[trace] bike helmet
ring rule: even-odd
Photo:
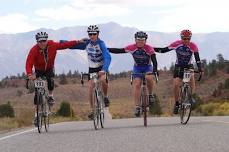
[[[35,37],[36,37],[37,42],[44,40],[46,41],[48,38],[48,34],[45,32],[38,32]]]
[[[141,31],[139,31],[135,33],[135,39],[139,38],[140,39],[147,39],[148,37],[148,36],[145,32]]]
[[[191,31],[186,29],[187,30],[182,30],[180,34],[181,38],[184,37],[186,37],[191,38],[192,34],[192,32]]]
[[[99,29],[97,25],[90,25],[87,30],[88,33],[99,33]]]

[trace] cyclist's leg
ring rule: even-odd
[[[134,79],[134,92],[133,90],[134,94],[134,101],[136,106],[140,106],[140,99],[139,101],[140,97],[140,93],[141,83],[141,79],[137,77],[135,78]]]
[[[175,66],[174,73],[174,98],[175,100],[173,113],[176,114],[178,113],[179,103],[180,85],[181,86],[183,75],[183,69],[180,68]]]
[[[90,76],[88,76],[88,82],[89,86],[88,90],[89,88],[88,92],[89,98],[90,108],[93,109],[93,104],[94,106],[93,99],[93,90],[95,86],[94,82],[92,82],[94,81],[90,79]],[[91,73],[99,72],[101,69],[101,67],[95,68],[93,68],[89,67],[89,73],[88,71],[89,75]]]
[[[141,81],[141,75],[133,75],[134,82],[133,85],[134,83],[134,88],[133,88],[134,90],[133,89],[134,94],[134,102],[136,106],[140,106],[140,102],[139,98],[140,100],[140,95]],[[142,71],[141,67],[137,66],[134,66],[133,71],[133,73],[142,73]]]
[[[110,103],[110,101],[108,97],[108,83],[106,81],[106,75],[105,74],[101,76],[102,88],[102,89],[104,96],[104,101],[105,107],[109,107]]]
[[[93,99],[93,89],[95,85],[93,81],[94,80],[89,80],[88,82],[89,86],[88,90],[89,88],[88,92],[89,98],[90,108],[93,109],[93,104],[94,106]]]
[[[48,100],[49,104],[53,105],[55,101],[54,100],[53,94],[54,86],[54,77],[55,73],[54,75],[54,70],[52,69],[50,70],[46,72],[45,71],[45,76],[47,80],[48,86],[48,92],[49,90],[48,94],[49,96]]]
[[[152,95],[153,87],[153,76],[151,75],[146,75],[147,88],[148,88],[149,95]],[[151,65],[150,65],[146,66],[146,68],[144,70],[145,73],[151,73],[153,70]]]
[[[102,75],[101,78],[102,85],[102,89],[105,97],[106,96],[108,95],[108,83],[106,81],[106,75]]]

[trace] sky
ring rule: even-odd
[[[170,32],[176,32],[185,29],[189,29],[196,33],[225,32],[229,32],[229,0],[36,0],[0,0],[0,34],[17,33],[26,32],[40,28],[45,28],[58,29],[63,27],[76,26],[81,25],[86,26],[92,24],[97,24],[110,22],[112,21],[124,26],[136,27],[140,30],[147,31]]]

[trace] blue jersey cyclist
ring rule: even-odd
[[[104,95],[104,102],[106,107],[108,107],[110,102],[109,103],[108,94],[108,85],[106,81],[106,78],[105,73],[109,72],[108,71],[111,60],[111,57],[109,52],[104,42],[98,37],[100,32],[98,26],[96,25],[90,25],[87,30],[87,31],[89,38],[84,40],[84,43],[81,43],[77,44],[73,47],[70,49],[75,49],[86,50],[88,59],[89,69],[89,73],[93,73],[98,72],[102,83],[102,88]],[[91,110],[93,107],[93,94],[92,94],[94,86],[94,82],[89,78],[89,98]],[[93,109],[88,116],[91,119],[93,119]]]

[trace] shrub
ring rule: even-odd
[[[62,102],[58,111],[57,110],[57,115],[65,117],[73,117],[74,115],[73,109],[71,107],[70,103],[66,102]]]
[[[161,115],[162,113],[162,109],[161,108],[159,99],[156,94],[154,94],[155,98],[155,100],[153,104],[154,105],[152,105],[148,108],[150,108],[150,114],[155,115]]]
[[[0,117],[15,117],[15,113],[13,108],[10,103],[11,102],[8,102],[5,104],[0,105]]]

